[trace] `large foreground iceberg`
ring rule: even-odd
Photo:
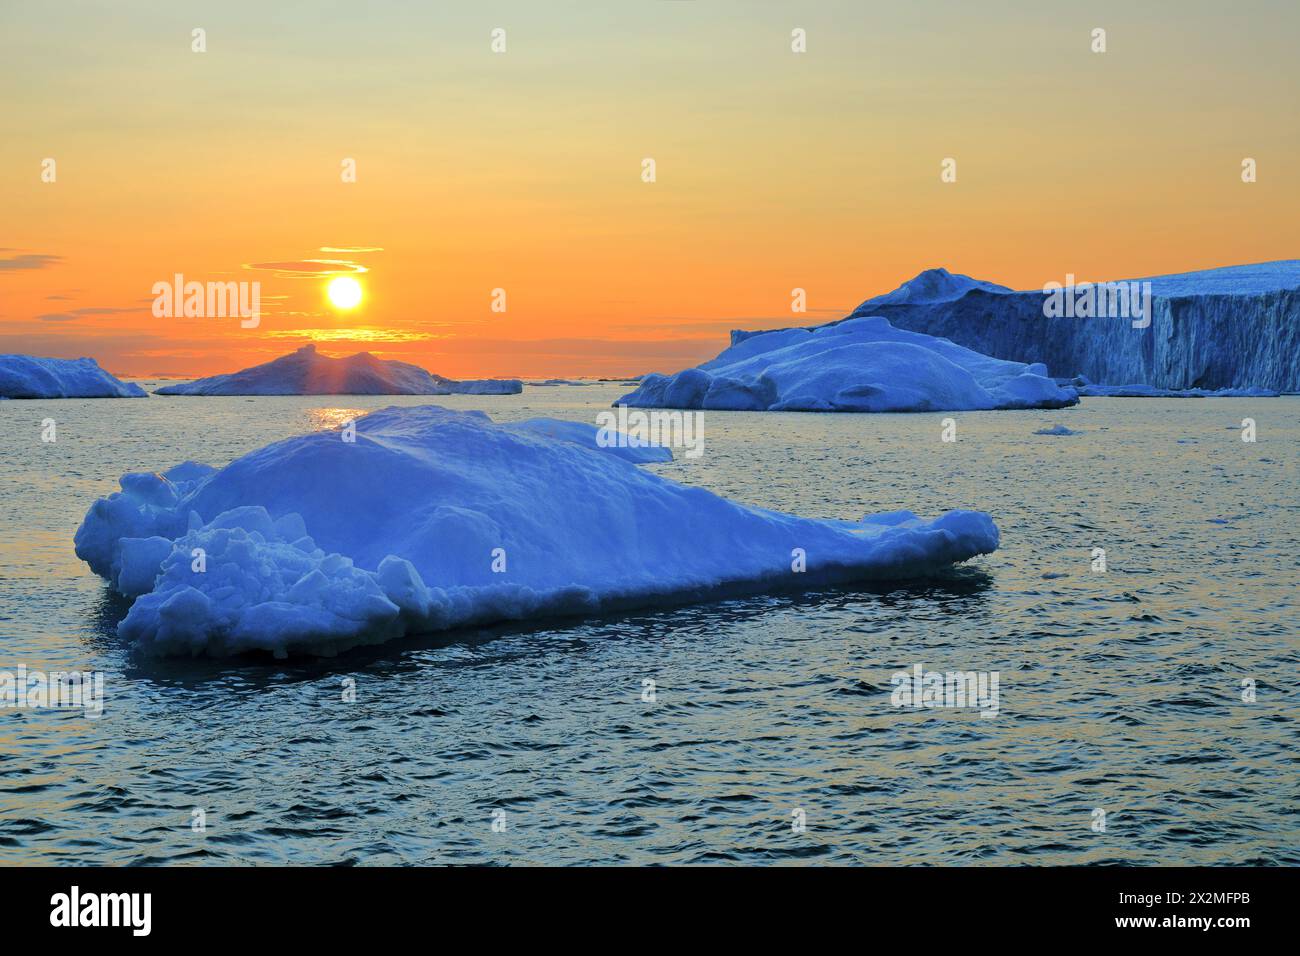
[[[188,462],[161,474],[127,474],[119,492],[94,503],[76,534],[76,553],[123,594],[137,596],[118,633],[147,653],[218,656],[250,651],[326,654],[411,633],[555,614],[587,614],[771,588],[799,588],[838,582],[917,577],[996,549],[999,534],[988,514],[954,510],[928,522],[903,511],[853,521],[808,519],[747,506],[659,477],[594,442],[595,429],[548,428],[543,421],[500,426],[484,415],[423,406],[385,409],[356,421],[354,443],[344,431],[318,432],[268,445],[218,470]]]
[[[939,338],[894,328],[886,319],[872,316],[812,329],[799,328],[733,336],[733,345],[710,362],[669,376],[649,375],[619,403],[643,407],[767,411],[899,412],[1044,408],[1058,408],[1078,403],[1077,392],[1052,381],[1042,365],[997,360]]]
[[[13,399],[78,398],[121,398],[146,397],[147,393],[135,383],[124,383],[103,369],[91,358],[68,359],[46,358],[17,354],[2,354],[0,358],[0,397]]]
[[[522,391],[522,382],[516,379],[498,380],[454,380],[435,375],[418,366],[393,360],[382,360],[365,351],[342,359],[319,354],[314,345],[309,344],[286,356],[233,373],[218,375],[156,389],[156,395],[217,396],[243,395],[404,394],[433,395],[466,394],[514,394]]]
[[[1045,315],[1045,295],[1042,289],[1018,292],[937,269],[928,270],[889,294],[864,301],[844,323],[863,316],[884,316],[896,327],[947,339],[981,353],[1006,360],[1042,362],[1053,376],[1067,379],[1081,374],[1099,385],[1122,386],[1129,392],[1137,385],[1192,396],[1208,391],[1248,389],[1300,392],[1300,260],[1288,260],[1121,281],[1123,286],[1150,291],[1149,325],[1122,317],[1080,317],[1072,308],[1069,315]],[[732,341],[766,333],[735,332]],[[1087,292],[1086,284],[1076,283],[1076,296]]]

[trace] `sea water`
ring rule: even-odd
[[[414,638],[321,661],[137,660],[114,632],[128,605],[73,555],[72,536],[87,508],[127,471],[160,470],[190,458],[219,466],[272,440],[343,423],[368,409],[432,402],[512,420],[545,415],[593,423],[626,386],[528,388],[517,396],[170,398],[0,402],[0,670],[101,675],[101,714],[65,707],[0,707],[0,863],[532,863],[1300,864],[1300,802],[1296,790],[1300,703],[1300,399],[1091,399],[1064,411],[860,415],[705,412],[702,455],[645,468],[758,506],[841,519],[906,508],[928,517],[953,507],[987,510],[1001,527],[1001,549],[935,580],[744,599],[590,620],[551,621]],[[996,678],[997,708],[899,705],[897,676],[926,673]],[[1058,422],[1080,434],[1034,435]]]

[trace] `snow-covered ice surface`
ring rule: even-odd
[[[940,338],[894,328],[886,319],[871,316],[812,329],[791,329],[737,336],[733,332],[733,344],[713,360],[670,376],[650,375],[619,401],[631,406],[756,411],[901,412],[1046,408],[1059,408],[1077,403],[1076,391],[1048,379],[1044,366],[994,359]]]
[[[1120,281],[1151,283],[1151,325],[1136,329],[1128,318],[1045,317],[1042,289],[1017,292],[932,269],[893,292],[864,301],[845,321],[868,315],[883,315],[900,328],[942,337],[986,355],[1009,360],[1044,363],[1054,377],[1067,378],[1082,374],[1095,383],[1126,387],[1144,385],[1163,390],[1166,397],[1195,397],[1189,390],[1260,389],[1271,393],[1300,391],[1300,260],[1287,260]],[[906,293],[914,283],[925,292]],[[1043,278],[1063,283],[1064,275]],[[735,332],[741,338],[755,333]]]
[[[638,464],[669,462],[673,460],[673,453],[669,447],[652,444],[640,436],[621,433],[614,429],[606,429],[589,423],[558,420],[553,418],[536,418],[510,424],[503,427],[535,434],[556,440],[573,442],[583,447],[599,450]]]
[[[93,358],[65,359],[45,358],[19,354],[2,354],[0,358],[0,397],[11,399],[91,398],[107,397],[112,398],[146,397],[147,393],[136,384],[123,382],[101,368]]]
[[[341,431],[318,432],[270,444],[218,470],[188,462],[161,474],[125,474],[120,491],[93,503],[75,537],[76,554],[123,594],[137,597],[117,632],[145,654],[222,656],[251,651],[326,655],[412,633],[558,614],[587,614],[769,589],[804,588],[848,581],[917,578],[997,548],[999,533],[987,513],[955,510],[927,522],[904,510],[853,521],[803,518],[739,504],[701,488],[684,486],[648,472],[566,423],[495,424],[485,414],[421,406],[383,409],[358,420],[353,443]]]
[[[322,355],[310,344],[273,361],[232,373],[213,376],[157,389],[158,395],[215,396],[247,395],[402,394],[431,395],[467,394],[514,394],[522,391],[521,380],[454,380],[435,375],[418,366],[393,360],[382,360],[365,351],[342,359]]]

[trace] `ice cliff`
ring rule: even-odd
[[[1100,386],[1147,386],[1165,391],[1244,389],[1300,391],[1300,260],[1288,260],[1121,281],[1151,284],[1150,326],[1136,329],[1127,318],[1045,316],[1043,290],[1015,292],[939,269],[926,271],[891,293],[863,302],[844,322],[862,316],[884,316],[896,327],[943,338],[992,357],[1013,361],[1042,362],[1057,379],[1081,375]],[[754,333],[737,332],[732,341],[743,341]]]

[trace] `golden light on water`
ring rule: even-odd
[[[308,420],[313,430],[334,430],[342,427],[350,421],[354,421],[369,413],[368,409],[340,407],[320,407],[307,410]]]

